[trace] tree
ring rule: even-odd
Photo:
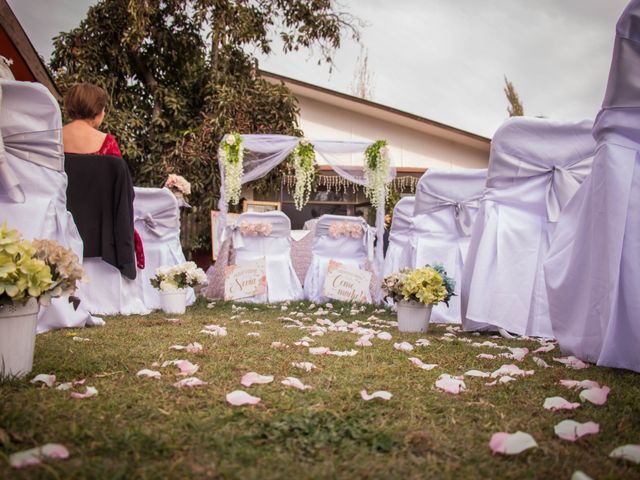
[[[271,84],[260,77],[256,57],[249,52],[271,53],[273,37],[278,36],[285,52],[306,48],[319,47],[323,61],[331,63],[331,53],[340,46],[343,36],[349,32],[357,38],[356,18],[336,10],[331,0],[102,0],[88,10],[87,16],[77,28],[56,37],[50,66],[62,92],[77,81],[95,82],[108,90],[112,101],[104,126],[115,135],[130,166],[135,183],[142,186],[159,186],[169,172],[181,174],[192,183],[191,203],[199,207],[201,221],[206,225],[209,209],[215,208],[219,192],[219,174],[217,164],[217,146],[222,136],[227,132],[300,134],[296,122],[298,107],[295,98],[285,86]],[[206,246],[207,238],[200,239]]]
[[[354,79],[352,85],[352,93],[356,96],[368,100],[372,100],[374,92],[373,75],[369,69],[368,56],[368,51],[362,46],[357,62],[357,66],[354,75]]]
[[[517,116],[524,116],[524,111],[523,106],[519,96],[513,84],[509,81],[505,74],[504,79],[505,83],[504,92],[506,96],[509,103],[509,107],[507,109],[510,117]]]

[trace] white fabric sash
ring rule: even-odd
[[[371,231],[371,229],[367,223],[363,220],[362,222],[354,222],[360,224],[363,230],[362,243],[367,253],[367,259],[372,263],[373,257],[375,235]],[[315,236],[329,236],[330,223],[335,222],[343,222],[342,220],[332,219],[331,222],[319,222],[316,227]],[[344,223],[354,223],[353,219],[350,218],[349,220],[345,220]]]
[[[167,229],[174,230],[178,227],[179,223],[176,208],[172,206],[173,207],[155,212],[149,212],[135,217],[135,222],[142,221],[150,232],[151,232],[158,237],[164,236],[166,232],[161,231],[158,227],[163,227]]]
[[[566,166],[542,166],[523,161],[512,155],[502,155],[499,163],[494,164],[489,170],[487,182],[487,187],[491,188],[496,187],[498,178],[523,178],[547,175],[549,179],[546,189],[546,197],[547,217],[550,222],[557,222],[561,211],[575,193],[584,179],[590,174],[593,157],[588,157]]]
[[[17,158],[57,171],[63,171],[64,154],[61,139],[61,131],[57,129],[44,131],[15,134],[3,137],[0,141],[0,188],[14,203],[25,203],[25,197],[24,192],[16,175],[7,160],[6,155],[8,153]]]
[[[441,196],[429,191],[423,190],[421,193],[420,201],[416,202],[415,215],[422,214],[432,213],[438,210],[450,207],[454,209],[454,214],[459,232],[464,236],[470,236],[473,220],[471,209],[475,209],[479,208],[479,202],[482,197],[481,195],[458,201]]]

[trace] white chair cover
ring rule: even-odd
[[[0,140],[0,223],[6,222],[10,228],[18,229],[26,239],[42,238],[51,239],[73,250],[81,262],[83,251],[82,242],[72,217],[66,208],[66,196],[67,178],[63,166],[64,158],[61,134],[61,115],[57,102],[43,85],[36,83],[0,80],[0,129],[2,133]],[[37,329],[39,333],[57,328],[76,328],[88,325],[103,325],[102,319],[90,315],[83,301],[75,311],[66,298],[54,299],[50,306],[41,308],[38,318]],[[82,285],[76,294],[84,300]]]
[[[249,212],[241,214],[233,227],[228,227],[227,234],[232,234],[233,246],[235,253],[235,265],[241,265],[250,264],[264,257],[266,265],[267,293],[262,295],[240,299],[243,301],[268,303],[296,300],[301,300],[303,296],[303,291],[299,280],[296,275],[291,259],[291,228],[289,219],[283,212],[275,211],[274,212],[254,213]],[[273,231],[268,235],[244,235],[241,230],[244,221],[249,224],[264,223],[270,223]]]
[[[628,369],[640,372],[640,200],[640,87],[638,83],[640,64],[640,0],[632,0],[619,20],[608,86],[602,108],[592,131],[598,145],[592,174],[583,184],[560,218],[555,236],[544,264],[551,321],[563,352],[603,366]]]
[[[486,190],[472,234],[462,285],[462,311],[465,330],[504,329],[519,335],[553,337],[549,315],[542,266],[559,212],[574,194],[580,184],[590,172],[595,144],[591,135],[592,121],[564,123],[546,119],[515,117],[506,121],[493,136]]]
[[[393,216],[389,237],[389,242],[385,256],[384,271],[384,276],[388,276],[401,270],[412,266],[412,257],[414,237],[414,228],[413,217],[415,201],[415,197],[403,197],[395,206]]]
[[[180,203],[170,190],[166,188],[148,188],[134,187],[134,225],[140,236],[144,247],[145,263],[145,268],[138,271],[136,281],[140,283],[143,301],[147,308],[154,309],[161,309],[159,292],[151,285],[150,280],[155,274],[157,268],[163,266],[174,266],[186,262],[180,240]],[[190,287],[187,291],[187,306],[195,302],[194,290]]]
[[[469,242],[469,235],[478,210],[479,201],[482,197],[487,173],[487,169],[472,169],[446,170],[429,169],[421,178],[416,188],[416,198],[414,210],[415,238],[415,245],[412,257],[412,267],[416,268],[429,264],[441,263],[448,274],[456,281],[455,296],[450,299],[448,308],[445,304],[439,304],[432,309],[431,323],[461,323],[460,302],[460,284]]]
[[[304,295],[307,300],[320,303],[330,300],[322,295],[329,262],[332,259],[350,267],[371,271],[370,263],[373,256],[373,235],[369,226],[363,218],[337,215],[322,215],[316,225],[312,250],[312,259],[304,281]],[[339,236],[335,238],[328,233],[332,223],[356,223],[362,226],[364,234],[359,239],[348,236]]]

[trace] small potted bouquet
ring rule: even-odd
[[[170,190],[178,200],[181,206],[190,207],[185,198],[191,194],[191,184],[183,177],[179,175],[175,174],[169,174],[164,186]]]
[[[73,296],[78,281],[82,279],[84,273],[77,256],[70,250],[51,240],[23,240],[18,230],[10,230],[4,223],[0,228],[0,376],[24,376],[32,370],[37,318],[40,304],[48,305],[52,298],[68,295],[71,301],[78,302]]]
[[[173,266],[163,266],[158,268],[154,277],[150,279],[151,285],[159,291],[161,307],[164,312],[170,314],[183,314],[186,309],[186,289],[206,284],[207,280],[206,274],[202,269],[198,268],[194,262],[187,262]]]
[[[385,297],[397,303],[398,329],[403,332],[423,332],[427,331],[433,305],[443,302],[448,306],[449,299],[454,295],[455,282],[446,273],[442,265],[433,266],[428,265],[417,269],[405,269],[384,278],[382,287]]]

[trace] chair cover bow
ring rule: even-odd
[[[172,230],[178,228],[178,217],[175,207],[165,209],[155,212],[148,212],[140,215],[136,215],[135,222],[142,221],[148,230],[158,237],[161,237],[166,233],[159,229],[162,227]]]
[[[230,237],[232,238],[233,246],[235,248],[244,248],[244,242],[243,237],[247,234],[242,230],[244,229],[243,224],[246,225],[270,223],[271,229],[267,235],[260,234],[259,236],[266,237],[283,237],[290,236],[290,229],[286,223],[278,221],[258,222],[249,222],[245,220],[241,221],[237,221],[235,224],[226,226],[222,239],[222,243],[226,239]]]
[[[473,225],[473,218],[471,210],[479,208],[479,202],[482,196],[477,196],[461,200],[453,200],[439,195],[433,192],[423,190],[424,196],[421,195],[421,200],[416,205],[416,214],[420,214],[431,213],[441,209],[450,207],[454,209],[454,213],[458,229],[461,234],[465,236],[469,236]]]
[[[5,136],[0,139],[0,183],[1,191],[7,195],[13,203],[25,203],[25,196],[19,181],[16,175],[7,160],[6,154],[9,153],[17,158],[57,171],[63,171],[63,155],[60,129],[46,131],[21,133]]]
[[[494,168],[490,169],[487,182],[488,187],[496,187],[496,179],[500,177],[508,177],[523,178],[549,175],[545,196],[548,220],[555,223],[564,207],[573,196],[582,182],[590,174],[593,156],[582,159],[565,166],[542,166],[522,161],[514,156],[506,155],[501,158],[501,162],[495,164]]]

